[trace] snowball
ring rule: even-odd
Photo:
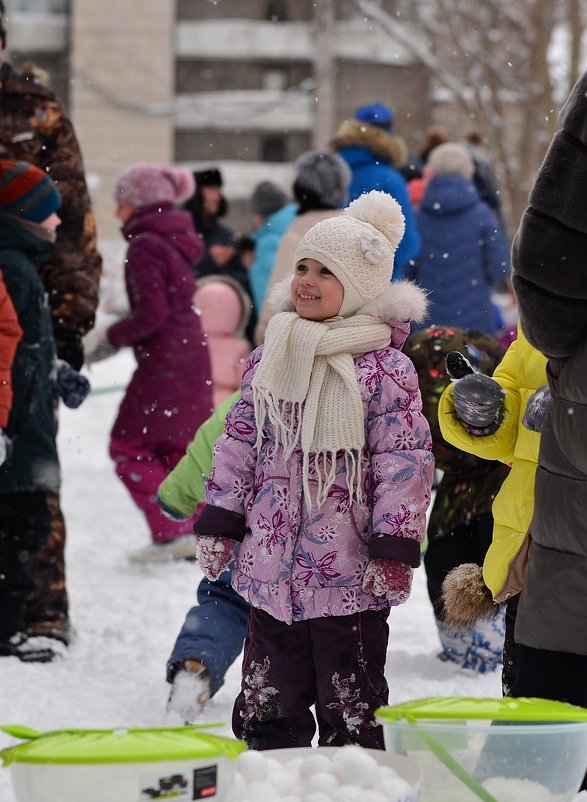
[[[336,790],[332,798],[332,802],[364,802],[365,792],[364,790],[353,785],[343,785]]]
[[[304,793],[309,794],[315,792],[326,795],[330,798],[334,792],[338,789],[339,785],[337,778],[334,774],[325,772],[319,772],[308,777],[304,784]]]
[[[406,795],[410,789],[409,783],[398,777],[391,779],[387,779],[377,785],[374,790],[386,797],[386,799],[399,799]]]
[[[274,786],[282,795],[292,791],[299,783],[299,777],[295,774],[290,772],[284,767],[280,766],[280,770],[270,772],[266,779],[266,781]]]
[[[279,761],[275,759],[270,757],[266,757],[267,771],[269,775],[273,772],[282,770],[283,764]]]
[[[337,774],[343,783],[357,785],[363,788],[369,788],[377,784],[379,777],[379,766],[376,760],[362,748],[358,746],[345,746],[338,751],[333,758],[332,763],[335,768]]]
[[[364,791],[363,802],[395,802],[395,800],[401,800],[403,797],[403,795],[394,795],[375,789]]]
[[[330,759],[324,755],[318,754],[303,759],[299,767],[299,776],[305,780],[314,774],[319,773],[332,773],[332,765]]]
[[[267,775],[267,758],[259,752],[252,750],[241,753],[237,760],[237,770],[243,777],[247,783],[250,783],[264,780]]]
[[[274,802],[276,794],[275,786],[266,781],[258,781],[249,784],[246,792],[249,797],[257,802]]]
[[[245,793],[247,789],[247,785],[246,781],[242,775],[237,771],[234,776],[232,784],[230,788],[231,797],[238,800],[244,797]]]
[[[301,765],[303,761],[302,758],[292,758],[286,762],[285,766],[289,772],[295,775],[299,776],[299,770]]]
[[[318,792],[312,792],[304,796],[304,802],[331,802],[332,797],[327,794]]]
[[[379,794],[383,794],[388,799],[399,799],[406,795],[410,789],[409,784],[402,778],[391,767],[381,766],[379,769],[379,774],[377,783],[375,789]]]

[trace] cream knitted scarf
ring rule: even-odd
[[[389,325],[371,315],[356,315],[347,319],[337,318],[324,322],[316,322],[303,319],[294,312],[284,312],[274,316],[268,325],[263,353],[252,384],[257,430],[257,448],[261,445],[265,421],[270,422],[274,427],[276,443],[282,447],[286,460],[298,446],[302,451],[303,487],[307,507],[311,508],[309,481],[309,457],[313,454],[318,482],[316,499],[319,506],[325,501],[336,477],[337,452],[345,452],[347,489],[351,498],[361,499],[361,454],[365,441],[365,427],[362,403],[353,357],[388,346],[391,338]]]

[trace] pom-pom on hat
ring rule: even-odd
[[[301,155],[294,163],[295,176],[294,191],[298,201],[304,192],[311,194],[319,206],[323,208],[339,208],[348,201],[348,195],[351,179],[351,172],[349,166],[339,155],[326,150],[310,150]]]
[[[339,314],[348,317],[379,296],[386,290],[392,277],[395,252],[404,234],[405,225],[404,216],[398,202],[387,193],[375,190],[362,195],[345,208],[342,214],[317,223],[305,234],[295,253],[294,264],[305,258],[315,259],[331,270],[344,287],[344,299]]]
[[[36,223],[41,223],[58,210],[61,205],[61,196],[56,185],[48,175],[41,169],[26,162],[18,162],[11,160],[0,160],[0,206],[12,215]]]
[[[473,159],[469,151],[465,146],[452,142],[447,142],[436,147],[431,151],[426,165],[429,170],[432,177],[437,177],[443,175],[454,174],[458,175],[467,180],[472,180],[474,173],[474,164]]]
[[[132,166],[122,173],[115,183],[113,194],[114,200],[119,203],[126,202],[137,208],[157,203],[169,202],[179,205],[192,196],[195,189],[195,179],[189,170],[155,163],[141,162]]]
[[[355,112],[355,119],[384,129],[388,131],[392,129],[394,119],[393,112],[390,108],[379,102],[375,102],[358,108]]]
[[[261,215],[263,217],[267,217],[282,208],[287,202],[287,195],[278,185],[271,181],[263,181],[256,186],[252,194],[250,206],[253,213]]]

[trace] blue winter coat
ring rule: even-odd
[[[473,329],[493,335],[498,328],[496,313],[491,300],[491,287],[510,272],[507,248],[492,211],[480,198],[473,184],[460,176],[452,174],[437,177],[430,180],[417,214],[417,220],[422,242],[419,267],[416,278],[421,287],[429,291],[429,324]]]
[[[352,201],[364,193],[373,190],[381,190],[395,198],[400,205],[405,219],[405,232],[396,252],[394,263],[393,280],[403,278],[410,260],[417,260],[421,246],[420,237],[408,195],[406,182],[402,175],[393,167],[391,162],[376,155],[365,146],[341,147],[337,152],[349,165],[353,174],[348,198]]]
[[[297,214],[298,206],[291,202],[267,217],[253,236],[255,243],[255,255],[248,274],[254,307],[258,314],[262,307],[267,288],[274,264],[277,251],[281,238]]]

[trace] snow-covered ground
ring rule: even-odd
[[[188,608],[192,603],[201,574],[195,562],[180,562],[138,567],[127,562],[127,553],[148,543],[148,528],[116,478],[107,452],[108,436],[122,392],[99,392],[101,388],[125,385],[134,366],[131,354],[127,351],[93,367],[89,375],[95,391],[79,410],[61,410],[59,443],[63,470],[63,503],[68,529],[67,560],[71,615],[76,637],[64,659],[45,665],[22,664],[15,658],[0,659],[0,724],[18,723],[42,730],[61,728],[165,725],[168,687],[165,681],[165,663]],[[473,676],[435,658],[439,648],[431,608],[426,594],[424,569],[417,570],[413,595],[407,604],[391,611],[387,670],[391,703],[432,695],[500,695],[499,675]],[[239,687],[239,662],[231,668],[224,687],[210,703],[203,720],[230,722],[231,705]],[[0,770],[0,801],[15,802],[8,770]],[[0,733],[0,748],[16,742]]]

